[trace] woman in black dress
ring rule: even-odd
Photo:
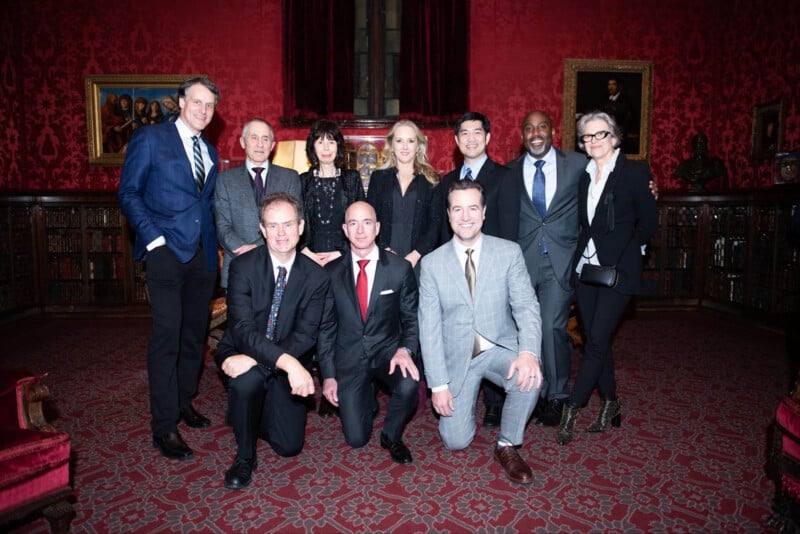
[[[348,244],[342,229],[346,207],[358,200],[365,200],[365,194],[358,171],[343,168],[345,157],[345,145],[343,136],[335,122],[322,118],[312,125],[306,142],[306,153],[312,169],[300,175],[304,202],[305,228],[301,249],[303,253],[321,266],[341,256]]]
[[[440,193],[438,188],[439,178],[427,158],[427,139],[413,121],[403,120],[394,124],[387,136],[384,150],[385,161],[381,168],[373,172],[370,178],[367,200],[375,209],[382,228],[377,240],[379,246],[405,258],[419,274],[418,260],[437,246],[442,221]]]

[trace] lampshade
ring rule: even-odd
[[[306,172],[310,166],[305,151],[306,142],[303,140],[283,140],[278,142],[273,159],[274,164],[293,169],[300,173]]]

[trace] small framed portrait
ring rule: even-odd
[[[588,112],[597,110],[609,113],[616,121],[621,128],[623,136],[621,150],[632,160],[649,160],[652,96],[653,63],[649,61],[621,60],[564,59],[564,90],[562,136],[562,148],[566,150],[577,150],[576,124],[582,115]]]
[[[783,149],[785,121],[785,100],[781,98],[776,100],[756,105],[753,110],[752,133],[752,158],[756,160],[770,158]]]
[[[800,152],[793,151],[791,152],[777,152],[775,155],[773,181],[775,185],[792,184],[796,184],[800,183]]]
[[[86,97],[89,163],[96,165],[120,165],[124,162],[125,151],[131,136],[136,129],[161,122],[175,120],[180,113],[177,92],[182,81],[202,75],[186,75],[90,75],[86,77],[85,86]]]

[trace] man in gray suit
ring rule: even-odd
[[[301,185],[296,171],[270,163],[269,157],[276,144],[273,128],[267,120],[260,118],[252,118],[244,125],[240,142],[247,155],[244,165],[219,174],[215,195],[216,225],[218,239],[224,250],[224,257],[221,275],[221,287],[227,288],[229,266],[232,259],[258,246],[264,246],[264,240],[259,230],[258,206],[263,198],[273,192],[285,192],[295,197],[302,203]]]
[[[516,243],[482,234],[486,208],[483,186],[478,182],[463,180],[450,185],[447,200],[449,221],[454,233],[453,239],[422,258],[419,297],[420,342],[427,382],[431,388],[433,407],[440,416],[439,431],[446,448],[453,450],[463,449],[471,443],[475,433],[475,406],[481,380],[486,378],[504,389],[507,396],[502,415],[499,438],[493,454],[511,481],[525,484],[532,483],[532,471],[515,449],[522,441],[524,429],[539,395],[541,380],[538,356],[541,344],[541,328],[538,303],[519,247]]]
[[[569,396],[569,383],[572,351],[571,340],[566,330],[573,294],[571,274],[578,234],[578,182],[586,167],[587,161],[585,155],[572,152],[562,152],[552,146],[553,130],[551,119],[543,111],[531,111],[522,122],[522,141],[527,153],[520,158],[510,163],[498,196],[499,236],[518,242],[522,249],[529,275],[541,306],[542,350],[544,381],[541,394],[548,401],[545,408],[539,415],[537,423],[543,426],[553,426],[559,423],[564,402]],[[537,207],[534,196],[542,201]]]

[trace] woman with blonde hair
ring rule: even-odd
[[[405,258],[419,274],[418,262],[420,258],[436,247],[442,222],[440,193],[438,188],[439,178],[427,158],[427,139],[413,121],[401,120],[394,124],[387,135],[384,150],[384,164],[371,175],[366,199],[375,209],[381,230],[377,240],[379,246]]]

